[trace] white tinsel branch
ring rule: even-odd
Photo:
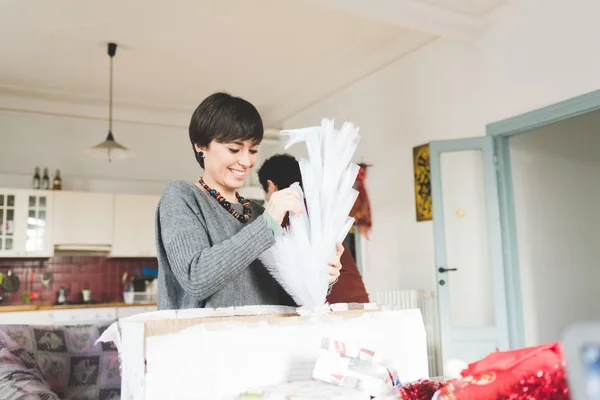
[[[308,152],[308,158],[300,161],[304,193],[298,183],[291,186],[306,200],[306,212],[299,216],[291,215],[289,225],[273,247],[261,255],[260,259],[273,276],[300,306],[313,308],[325,304],[328,287],[327,263],[335,256],[335,244],[344,240],[355,220],[348,215],[359,193],[353,187],[360,167],[351,162],[359,140],[359,127],[346,121],[340,130],[335,129],[333,120],[323,119],[321,126],[284,131],[280,134],[289,136],[285,149],[299,142],[305,142]]]

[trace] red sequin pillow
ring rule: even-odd
[[[538,346],[503,352],[494,352],[483,359],[471,364],[461,374],[463,379],[449,380],[436,394],[433,399],[446,400],[495,399],[509,395],[520,382],[538,374],[543,374],[562,368],[563,358],[561,344],[556,342]]]

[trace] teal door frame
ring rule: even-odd
[[[520,269],[518,259],[518,247],[512,174],[510,161],[509,140],[511,136],[523,133],[530,130],[600,109],[600,90],[592,92],[513,117],[486,125],[486,135],[494,138],[498,171],[498,189],[504,260],[504,269],[510,344],[512,348],[520,348],[526,346],[525,339],[522,295],[520,277]]]

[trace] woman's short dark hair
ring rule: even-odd
[[[196,144],[206,148],[213,140],[223,144],[238,140],[243,141],[250,140],[257,144],[262,141],[264,132],[262,119],[254,105],[244,99],[222,92],[218,92],[209,96],[197,107],[192,116],[189,127],[189,135],[196,159],[202,168],[204,168],[204,159],[201,152],[197,152],[194,146]]]

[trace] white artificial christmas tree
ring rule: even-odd
[[[299,306],[313,309],[325,304],[328,288],[328,263],[335,257],[336,243],[342,242],[354,223],[354,219],[348,216],[359,194],[353,187],[360,167],[351,162],[360,137],[358,126],[346,121],[340,130],[335,129],[333,120],[323,119],[320,126],[282,131],[281,135],[289,136],[285,146],[286,149],[300,142],[305,142],[308,152],[308,158],[300,161],[304,193],[297,182],[291,186],[306,202],[306,212],[298,216],[290,214],[290,224],[277,239],[275,245],[260,257],[261,261]]]

